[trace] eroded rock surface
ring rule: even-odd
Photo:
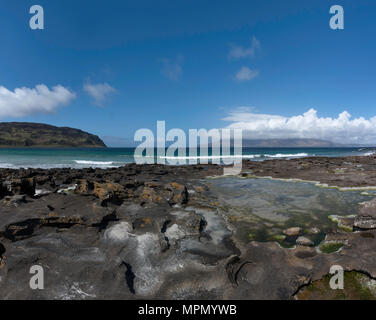
[[[211,190],[205,177],[222,175],[223,168],[210,165],[168,167],[156,165],[130,165],[116,169],[85,169],[81,170],[59,169],[44,170],[40,169],[0,169],[0,299],[138,299],[142,298],[177,299],[292,299],[305,285],[323,278],[334,263],[349,271],[358,270],[376,278],[376,230],[328,233],[324,240],[329,244],[342,243],[334,252],[322,252],[307,239],[303,240],[301,226],[286,232],[287,237],[292,237],[299,245],[289,249],[283,248],[276,242],[257,242],[243,236],[247,231],[231,212],[231,204],[225,211],[215,191]],[[260,163],[244,162],[244,170],[254,169],[254,174],[267,175],[272,171],[278,176],[315,180],[323,178],[321,182],[348,186],[346,180],[356,186],[372,184],[374,157],[346,159],[344,166],[354,174],[342,179],[334,168],[339,166],[339,159],[309,159],[274,161]],[[345,222],[361,230],[373,228],[373,202],[362,205],[356,218]],[[31,290],[29,286],[31,265],[42,265],[45,273],[45,290]],[[303,236],[319,235],[322,231],[309,226]],[[277,213],[276,222],[281,223],[287,218]],[[297,162],[308,169],[303,173],[297,168]],[[361,180],[365,171],[370,179]]]

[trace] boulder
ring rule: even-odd
[[[297,236],[301,235],[302,231],[302,228],[298,227],[293,227],[286,229],[284,232],[284,234],[290,237]]]
[[[170,183],[165,186],[165,190],[169,191],[170,195],[168,201],[170,205],[179,204],[186,204],[188,201],[188,191],[186,187],[186,186],[179,184],[175,182],[171,182],[173,183]]]
[[[296,244],[304,246],[309,246],[307,247],[314,246],[314,243],[309,239],[305,237],[301,236],[296,240]]]

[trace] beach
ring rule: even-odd
[[[129,164],[115,168],[0,169],[0,289],[0,298],[5,299],[306,299],[315,298],[307,288],[317,285],[320,289],[318,297],[324,299],[328,294],[323,282],[333,264],[341,265],[350,279],[369,285],[367,298],[374,298],[372,282],[376,275],[376,262],[374,258],[376,227],[376,175],[374,171],[376,156],[349,156],[345,157],[314,157],[260,161],[244,160],[241,175],[223,178],[223,167],[215,165],[170,166]],[[30,267],[36,264],[43,266],[45,278],[44,290],[30,290]],[[353,290],[348,297],[353,298],[360,292]],[[359,281],[359,272],[364,276]]]

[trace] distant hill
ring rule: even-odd
[[[265,148],[270,147],[272,148],[283,147],[289,148],[298,147],[346,147],[343,145],[324,140],[314,139],[263,139],[253,140],[243,139],[243,147],[256,147]]]
[[[0,147],[3,148],[23,147],[46,148],[73,148],[77,147],[88,148],[101,148],[106,146],[102,140],[98,136],[85,132],[81,130],[67,127],[56,127],[51,125],[35,123],[13,122],[4,122],[0,124]]]
[[[325,140],[317,139],[302,138],[302,139],[297,138],[291,139],[251,139],[243,138],[243,147],[264,148],[301,148],[308,147],[317,148],[352,147],[370,147],[370,145],[354,144],[341,144]],[[106,143],[112,147],[127,147],[131,148],[139,146],[139,142],[135,142],[130,138],[122,138],[118,137],[104,136],[103,139]],[[168,147],[175,142],[166,142],[166,147]],[[210,139],[208,146],[212,146]],[[233,140],[229,143],[233,146]]]

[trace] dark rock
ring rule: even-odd
[[[354,227],[358,229],[375,229],[376,227],[376,199],[373,199],[373,200],[361,203],[360,208],[358,214],[355,219],[354,223]]]
[[[93,192],[94,188],[94,183],[85,179],[79,179],[77,182],[77,187],[75,190],[76,193],[83,194],[90,194]]]
[[[101,169],[38,169],[22,170],[0,169],[0,180],[13,182],[9,184],[1,183],[3,199],[0,208],[0,298],[5,299],[257,299],[291,299],[304,286],[325,276],[332,265],[337,264],[348,270],[360,270],[376,278],[376,230],[354,233],[327,234],[326,240],[345,244],[340,252],[324,254],[311,247],[297,246],[293,249],[284,249],[277,244],[243,241],[238,234],[238,224],[229,224],[219,206],[218,194],[206,186],[202,178],[222,174],[221,167],[209,165],[172,167],[155,165],[145,166],[131,164],[121,168],[105,170]],[[281,177],[316,178],[328,182],[337,181],[330,172],[339,167],[348,166],[345,172],[355,171],[339,183],[354,184],[374,183],[376,179],[359,175],[359,169],[333,159],[324,158],[320,160],[273,161],[263,163],[243,162],[247,172]],[[77,186],[73,192],[45,194],[42,198],[21,195],[27,188],[21,183],[21,179],[35,179],[39,189],[45,189],[58,180],[64,185]],[[45,290],[30,290],[30,267],[33,263],[45,267],[46,284]],[[376,160],[359,158],[361,166],[369,173],[373,172]],[[306,170],[296,170],[298,162]],[[287,232],[297,238],[300,232]],[[17,205],[5,205],[14,199]],[[348,163],[355,163],[354,158],[350,158]],[[246,235],[248,225],[243,225]],[[365,217],[371,215],[368,208]]]
[[[34,178],[12,178],[14,179],[7,180],[3,182],[3,187],[5,187],[9,195],[19,195],[24,194],[32,197],[36,194],[35,193],[36,182]]]
[[[171,192],[168,201],[171,205],[178,204],[186,204],[188,201],[188,192],[186,186],[174,182],[171,183],[165,186],[165,189]]]
[[[290,228],[285,230],[284,233],[286,235],[290,237],[298,236],[302,233],[302,229],[299,227],[292,227]]]
[[[0,199],[1,199],[7,195],[8,193],[8,191],[6,186],[1,180],[0,182]]]
[[[297,238],[296,243],[297,244],[302,246],[306,246],[311,247],[309,246],[314,246],[314,243],[309,239],[305,237],[301,236]]]
[[[18,206],[24,203],[26,203],[26,196],[24,195],[17,195],[13,196],[6,196],[2,201],[2,203],[8,206]]]

